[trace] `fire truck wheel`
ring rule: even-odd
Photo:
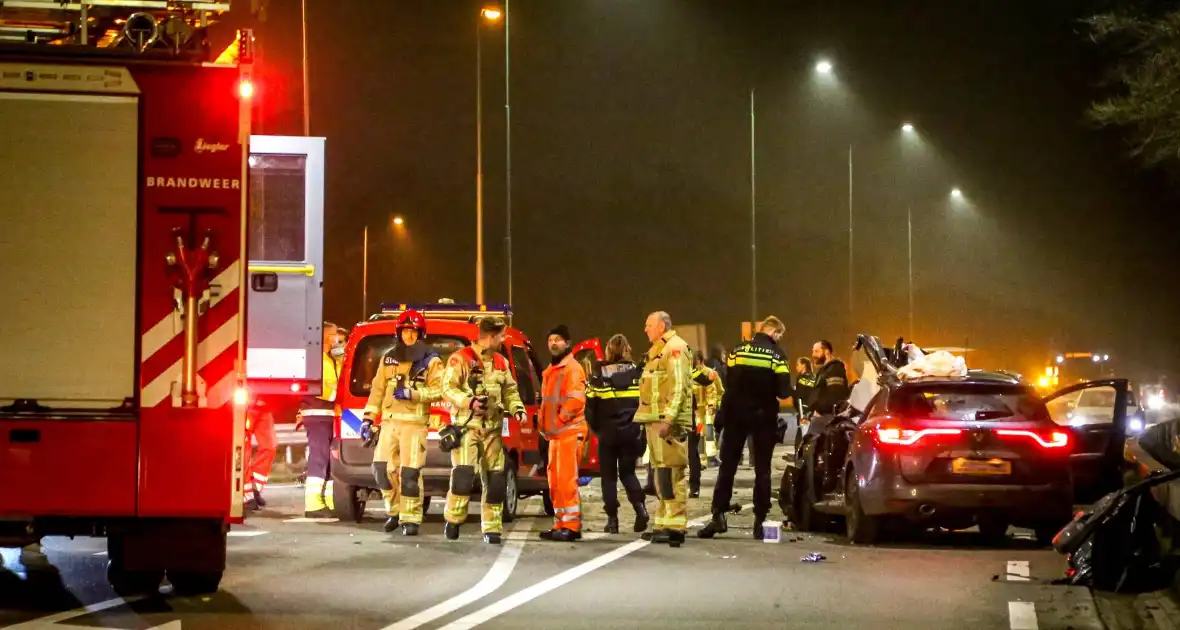
[[[515,521],[519,503],[519,497],[517,483],[517,466],[514,458],[509,458],[506,462],[505,467],[506,487],[503,505],[503,521],[506,523],[511,523]]]
[[[337,517],[343,522],[353,522],[360,523],[364,516],[368,493],[368,489],[341,483],[336,481],[334,495],[335,496],[334,509]]]
[[[107,575],[108,581],[117,595],[124,597],[157,593],[164,577],[164,571],[130,571],[125,569],[121,560],[112,559],[108,562]]]
[[[223,575],[222,571],[210,572],[169,571],[167,577],[173,587],[174,593],[185,596],[209,594],[217,591]]]

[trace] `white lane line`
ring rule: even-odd
[[[500,553],[493,565],[481,580],[472,588],[421,612],[386,627],[381,630],[410,630],[420,627],[472,603],[492,593],[504,584],[511,574],[522,552],[524,545],[532,526],[532,522],[518,521],[510,532]]]
[[[36,619],[8,626],[4,626],[2,630],[44,630],[49,625],[131,603],[142,598],[140,597],[124,598],[116,598],[67,611],[57,613]]]
[[[270,532],[262,530],[240,530],[238,531],[232,531],[228,532],[227,536],[232,537],[254,537],[268,534]]]
[[[444,626],[439,630],[468,630],[510,611],[532,600],[569,583],[591,572],[650,545],[650,541],[640,539],[615,549],[605,554],[583,563],[500,600]],[[689,526],[698,525],[708,521],[712,517],[702,517],[689,522]],[[751,508],[753,504],[743,506],[742,510]]]
[[[1012,630],[1037,630],[1039,629],[1034,602],[1009,602],[1009,608],[1010,626]]]
[[[1008,581],[1016,581],[1025,582],[1029,581],[1030,569],[1028,561],[1008,561],[1006,576]]]

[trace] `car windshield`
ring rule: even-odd
[[[927,384],[900,388],[889,397],[888,407],[890,412],[904,416],[968,422],[973,421],[1012,421],[1039,420],[1048,417],[1044,405],[1029,389],[1019,386],[1004,384],[991,385],[965,384]]]
[[[1102,385],[1059,396],[1050,400],[1047,404],[1053,420],[1059,424],[1069,426],[1081,426],[1103,424],[1109,424],[1113,422],[1117,393],[1114,387],[1107,385]],[[1131,407],[1131,400],[1127,404]]]
[[[396,336],[392,334],[368,336],[359,342],[353,357],[349,381],[349,391],[354,396],[367,398],[371,389],[373,380],[381,360],[393,347],[396,341]],[[444,364],[452,353],[468,345],[468,340],[459,337],[430,335],[424,340],[441,358]]]

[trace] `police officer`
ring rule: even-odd
[[[645,532],[649,522],[644,492],[635,472],[637,462],[644,449],[641,426],[633,422],[639,404],[641,369],[632,362],[630,344],[625,336],[616,333],[606,344],[604,361],[593,366],[588,380],[586,420],[598,439],[602,494],[607,520],[605,533],[619,534],[617,483],[621,481],[635,513],[634,532]]]
[[[334,412],[338,380],[337,362],[331,353],[337,334],[337,326],[329,322],[323,322],[322,391],[318,396],[305,396],[301,403],[299,421],[307,433],[308,448],[306,480],[304,490],[305,518],[332,518],[334,505],[329,453],[333,431]]]
[[[373,463],[373,471],[378,486],[382,491],[387,517],[384,530],[392,533],[400,524],[403,536],[417,536],[423,517],[423,491],[420,473],[426,462],[426,447],[431,404],[442,398],[443,364],[438,355],[424,342],[426,320],[418,311],[406,310],[396,320],[397,340],[394,347],[385,355],[372,383],[360,432],[361,437],[371,444],[376,434],[377,446]]]
[[[785,332],[785,325],[777,318],[772,316],[765,319],[752,339],[736,347],[728,361],[727,387],[721,403],[725,419],[721,448],[721,464],[712,500],[712,520],[697,534],[704,539],[728,531],[724,513],[730,509],[735,472],[748,436],[754,437],[753,461],[755,470],[754,499],[754,539],[763,539],[763,523],[771,507],[770,472],[773,450],[777,440],[777,414],[780,400],[792,396],[790,372],[785,353],[778,345]]]
[[[652,344],[645,358],[640,383],[640,403],[634,421],[645,425],[654,473],[656,494],[659,502],[653,532],[645,538],[657,543],[667,543],[677,548],[683,544],[687,527],[688,481],[685,474],[688,463],[688,437],[692,429],[691,353],[686,342],[673,330],[670,315],[661,311],[648,316],[644,330]]]
[[[502,543],[502,515],[507,489],[502,433],[505,412],[509,413],[523,426],[527,416],[507,360],[499,351],[504,341],[506,326],[500,317],[485,317],[479,321],[479,339],[474,343],[452,354],[447,363],[443,378],[443,397],[453,408],[452,422],[461,432],[458,447],[451,451],[452,471],[445,513],[445,534],[448,540],[458,540],[461,524],[467,519],[469,500],[478,473],[482,486],[482,530],[484,543],[497,545]]]

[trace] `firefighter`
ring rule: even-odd
[[[385,355],[372,383],[360,432],[361,438],[371,443],[375,434],[377,443],[373,463],[374,478],[382,492],[387,518],[384,529],[388,534],[394,532],[400,524],[403,536],[417,536],[423,517],[423,488],[421,482],[421,472],[425,464],[431,404],[441,399],[442,391],[443,364],[438,354],[425,343],[426,320],[418,311],[406,310],[396,319],[397,340],[394,347]]]
[[[299,423],[306,429],[308,442],[307,475],[304,491],[305,518],[332,518],[334,509],[333,484],[331,479],[329,451],[332,439],[334,411],[338,381],[338,365],[332,353],[338,330],[335,324],[325,321],[323,325],[322,390],[318,396],[304,396],[299,414]]]
[[[551,330],[547,336],[547,344],[552,356],[551,361],[542,373],[542,400],[539,412],[539,428],[548,443],[547,477],[550,496],[555,514],[555,522],[552,529],[541,533],[541,539],[570,542],[581,539],[581,509],[578,479],[578,466],[585,444],[587,429],[584,414],[586,402],[586,377],[584,369],[571,353],[569,332],[567,326],[559,325]]]
[[[721,405],[725,415],[721,449],[721,464],[712,500],[712,521],[698,532],[700,538],[710,538],[728,530],[724,513],[730,510],[734,478],[748,436],[754,436],[754,538],[761,541],[764,533],[763,524],[771,508],[770,470],[773,451],[777,438],[779,400],[791,397],[791,376],[786,357],[778,344],[785,332],[785,327],[779,319],[772,316],[765,319],[752,339],[736,347],[728,361],[727,385]]]
[[[706,462],[709,466],[719,465],[714,421],[724,390],[720,374],[708,366],[700,355],[694,355],[693,389],[695,440],[689,442],[690,456],[699,450],[699,442],[704,442]],[[692,479],[690,479],[690,497],[695,498],[699,497],[700,479],[700,466],[692,470]]]
[[[510,413],[522,427],[525,422],[525,410],[507,360],[499,351],[504,341],[506,325],[500,317],[485,317],[479,321],[479,338],[477,342],[452,354],[447,363],[443,378],[443,397],[453,408],[452,423],[460,433],[457,447],[451,451],[452,470],[445,512],[445,535],[448,540],[458,540],[461,525],[467,518],[470,497],[478,474],[482,488],[482,508],[481,521],[484,543],[497,545],[502,543],[502,515],[507,489],[502,434],[505,412]]]
[[[604,351],[604,361],[594,367],[588,383],[586,420],[598,439],[603,502],[607,516],[606,533],[619,534],[617,483],[621,481],[636,515],[633,530],[638,533],[645,532],[649,522],[644,492],[636,474],[637,461],[644,449],[641,427],[633,422],[639,401],[641,369],[632,362],[630,344],[625,336],[617,334],[609,340]]]
[[[657,543],[668,543],[676,548],[684,543],[687,526],[688,485],[685,470],[688,464],[688,439],[692,429],[691,353],[685,341],[673,330],[670,316],[665,312],[655,312],[648,316],[644,330],[652,344],[645,358],[640,383],[640,403],[634,421],[645,425],[654,476],[658,504],[653,532],[645,538]]]

